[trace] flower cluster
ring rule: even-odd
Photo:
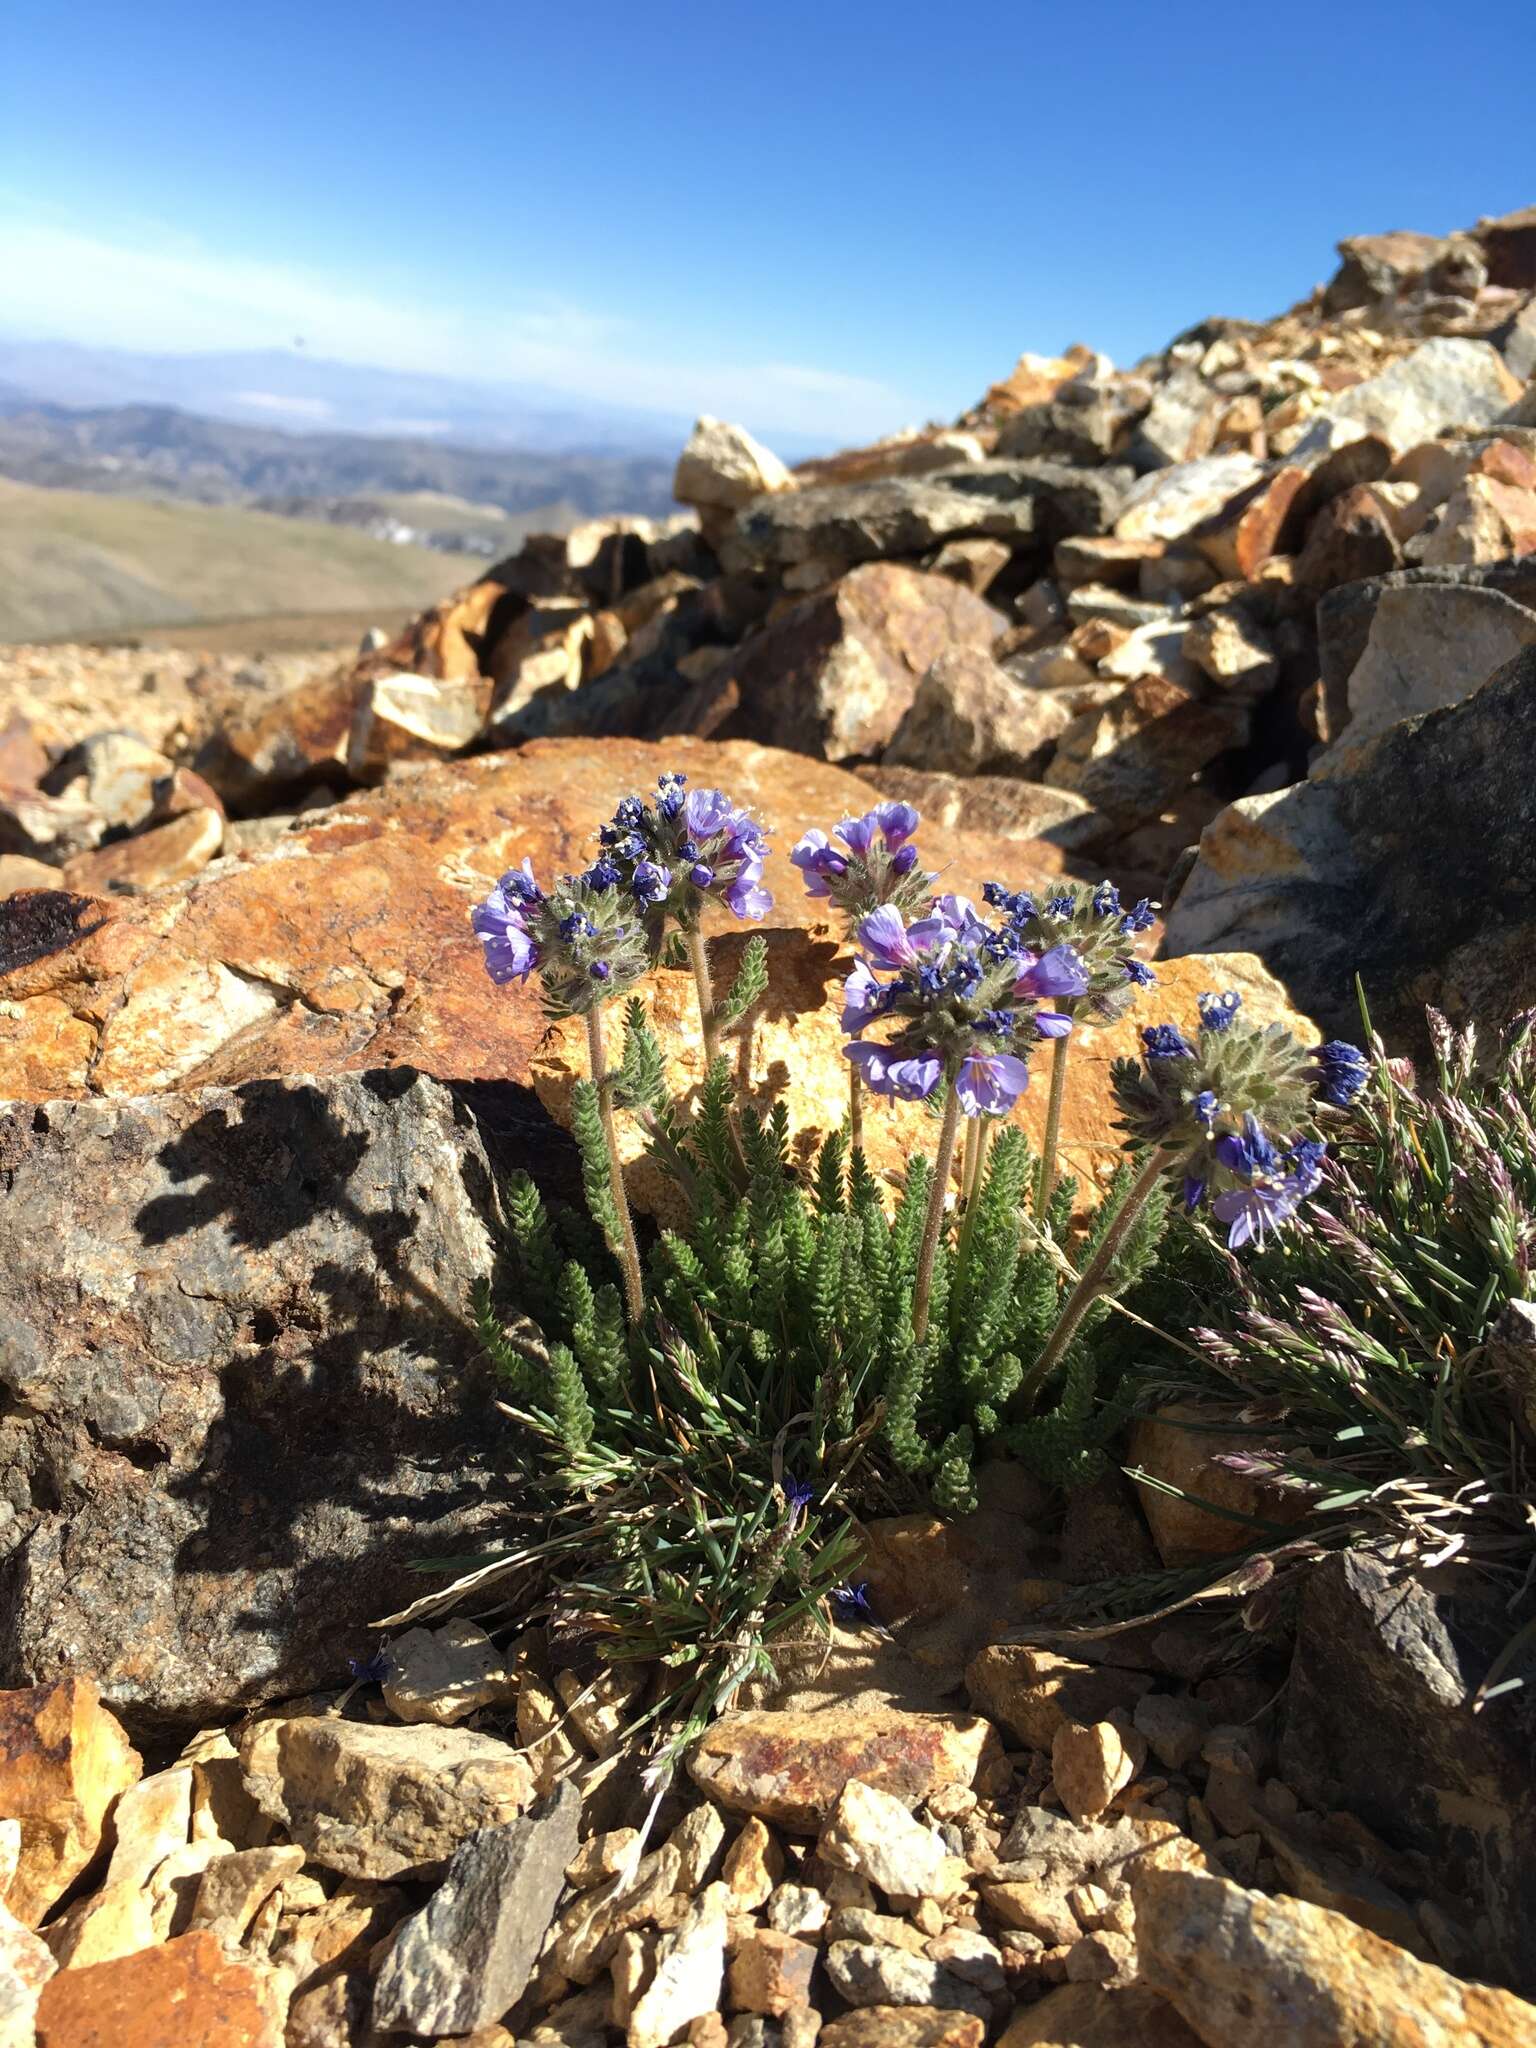
[[[486,970],[497,984],[524,979],[537,968],[543,982],[547,1010],[554,1016],[586,1013],[611,997],[629,991],[651,964],[651,946],[632,891],[621,887],[622,876],[613,863],[601,857],[581,875],[563,877],[547,895],[536,882],[529,861],[503,875],[471,913],[471,926],[483,945]]]
[[[1028,1083],[1028,1055],[1038,1039],[1069,1033],[1072,1017],[1058,1006],[1088,993],[1087,968],[1070,945],[1060,944],[1042,953],[1029,948],[1015,930],[987,924],[967,897],[947,895],[935,899],[929,915],[907,926],[895,906],[886,903],[860,920],[855,934],[864,953],[845,983],[842,1025],[856,1037],[843,1050],[873,1091],[911,1099],[930,1096],[943,1080],[952,1083],[966,1116],[1007,1114]],[[897,1031],[884,1041],[870,1041],[861,1034],[882,1020],[895,1020]]]
[[[610,822],[599,833],[602,850],[597,865],[612,873],[659,935],[669,918],[686,930],[696,927],[706,900],[719,900],[736,917],[759,922],[772,906],[772,894],[761,885],[768,844],[756,819],[717,788],[687,789],[685,775],[669,773],[661,775],[653,803],[631,794],[620,801]]]
[[[1084,965],[1088,981],[1081,998],[1072,1001],[1072,1016],[1080,1026],[1106,1025],[1119,1019],[1135,1000],[1137,989],[1155,985],[1156,975],[1136,954],[1136,940],[1154,923],[1156,906],[1144,898],[1126,910],[1115,885],[1107,880],[1097,885],[1059,883],[1047,897],[1012,891],[999,882],[988,883],[982,892],[988,905],[1004,914],[1007,929],[1028,947],[1042,955],[1062,945],[1070,946]]]
[[[858,818],[845,817],[834,829],[846,852],[833,845],[824,831],[814,828],[806,832],[789,855],[804,877],[808,896],[828,899],[852,921],[888,904],[905,917],[925,905],[934,877],[922,871],[913,836],[921,820],[916,808],[903,802],[889,801]]]
[[[1192,1212],[1207,1201],[1234,1250],[1289,1222],[1320,1183],[1327,1148],[1315,1125],[1317,1102],[1345,1108],[1365,1084],[1369,1067],[1360,1051],[1338,1040],[1308,1053],[1282,1026],[1250,1027],[1239,1021],[1241,997],[1230,991],[1199,996],[1200,1026],[1193,1043],[1178,1026],[1166,1022],[1142,1030],[1143,1060],[1115,1062],[1112,1080],[1129,1145],[1155,1145],[1179,1157],[1186,1207]]]

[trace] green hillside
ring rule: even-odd
[[[94,634],[123,629],[284,614],[419,609],[473,578],[480,565],[461,557],[380,541],[344,526],[285,518],[241,509],[144,500],[34,487],[0,479],[0,642]]]

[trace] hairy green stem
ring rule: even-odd
[[[610,1189],[617,1214],[621,1241],[618,1248],[623,1275],[628,1321],[637,1326],[643,1319],[644,1299],[638,1248],[620,1160],[613,1097],[615,1077],[608,1071],[600,1009],[595,1006],[586,1012],[590,1074],[597,1097],[609,1169]]]
[[[951,1080],[944,1110],[932,1184],[918,1259],[912,1309],[914,1337],[919,1344],[926,1340],[934,1265],[944,1224],[946,1198],[954,1160],[960,1113],[959,1097]]]
[[[1091,1303],[1103,1292],[1126,1239],[1161,1176],[1180,1155],[1176,1148],[1154,1147],[1128,1189],[1094,1253],[1078,1279],[1045,1346],[1020,1387],[1018,1398],[1019,1409],[1028,1412],[1039,1389],[1061,1360]]]
[[[960,1200],[968,1213],[972,1199],[975,1182],[983,1120],[979,1117],[967,1118],[960,1176]]]
[[[986,1161],[993,1135],[993,1125],[990,1119],[979,1117],[968,1121],[965,1161],[962,1173],[962,1194],[964,1213],[956,1255],[956,1273],[964,1268],[968,1255],[977,1209],[977,1200],[984,1177]]]
[[[701,927],[696,924],[688,929],[686,935],[687,948],[696,986],[707,1069],[720,1055],[720,1023],[716,1008],[705,940]]]
[[[1046,1122],[1036,1190],[1035,1213],[1037,1221],[1044,1222],[1056,1182],[1056,1168],[1065,1092],[1070,1036],[1054,1039]]]

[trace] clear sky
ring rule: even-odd
[[[1405,225],[1441,232],[1536,200],[1536,5],[1521,4],[1173,4],[794,0],[564,0],[446,9],[411,0],[143,0],[9,0],[0,37],[0,325],[15,333],[172,350],[285,346],[298,334],[315,355],[540,385],[628,405],[720,413],[797,435],[861,436],[962,409],[1026,347],[1049,352],[1082,338],[1126,362],[1208,312],[1266,316],[1329,275],[1339,235]]]

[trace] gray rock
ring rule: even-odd
[[[48,793],[98,811],[106,827],[134,831],[148,823],[156,808],[156,786],[174,775],[174,762],[133,733],[113,730],[93,734],[67,753],[43,782]]]
[[[1166,1770],[1183,1770],[1199,1753],[1212,1721],[1212,1710],[1192,1695],[1184,1696],[1151,1692],[1136,1703],[1133,1718],[1136,1731],[1145,1737],[1153,1755]]]
[[[1349,717],[1348,681],[1364,653],[1377,606],[1387,590],[1437,585],[1494,590],[1536,611],[1536,557],[1471,566],[1404,569],[1328,591],[1317,605],[1318,648],[1326,731],[1336,737]]]
[[[1501,1601],[1424,1582],[1365,1551],[1332,1556],[1306,1577],[1280,1753],[1281,1776],[1307,1805],[1356,1814],[1392,1847],[1419,1854],[1431,1893],[1455,1923],[1482,1922],[1475,1972],[1531,1996],[1536,1990],[1536,1784],[1529,1766],[1536,1735],[1536,1665],[1529,1652],[1505,1674],[1527,1682],[1471,1713],[1468,1702],[1515,1626]]]
[[[705,415],[698,418],[678,461],[674,477],[674,495],[683,504],[736,509],[759,495],[793,488],[794,479],[779,458],[755,439],[744,427]]]
[[[894,1946],[836,1941],[826,1950],[826,1973],[840,1996],[853,2006],[925,2006],[970,2012],[988,2021],[991,2003],[983,1993],[947,1967]]]
[[[463,1729],[356,1722],[334,1715],[300,1715],[263,1718],[249,1724],[240,1739],[242,1782],[252,1799],[322,1866],[348,1876],[371,1879],[437,1877],[469,1837],[481,1830],[499,1828],[521,1816],[533,1797],[532,1772],[522,1753],[508,1742]]]
[[[1512,374],[1525,383],[1536,376],[1536,298],[1532,298],[1521,309],[1493,338]]]
[[[1166,955],[1251,950],[1284,982],[1295,1005],[1335,1033],[1359,1032],[1352,982],[1360,974],[1376,1023],[1390,1042],[1424,1045],[1424,1003],[1496,1027],[1536,999],[1536,651],[1529,648],[1462,703],[1389,728],[1352,751],[1348,771],[1237,802],[1219,814],[1203,833],[1198,857],[1167,920]]]
[[[470,1287],[491,1263],[492,1171],[480,1140],[446,1087],[402,1069],[313,1081],[264,1081],[179,1094],[0,1106],[0,1386],[9,1411],[0,1440],[0,1685],[23,1686],[86,1669],[130,1724],[209,1724],[262,1700],[344,1678],[347,1657],[371,1649],[367,1624],[421,1590],[412,1566],[426,1554],[471,1552],[489,1537],[506,1490],[506,1454],[469,1317]]]
[[[1101,398],[1086,406],[1058,401],[1035,404],[1005,419],[997,435],[996,454],[1002,458],[1044,458],[1090,466],[1106,460],[1113,440],[1114,422],[1108,406]]]
[[[1019,684],[985,653],[957,648],[940,656],[924,676],[884,755],[886,764],[961,774],[992,772],[1032,779],[1049,764],[1057,737],[1071,722],[1070,714],[1057,696]]]
[[[947,1851],[937,1831],[916,1820],[898,1799],[874,1786],[850,1778],[818,1841],[818,1852],[823,1861],[862,1876],[890,1895],[919,1897],[937,1893]]]
[[[1536,1436],[1536,1301],[1515,1299],[1506,1303],[1488,1336],[1487,1357],[1490,1369],[1506,1390],[1512,1404],[1523,1417],[1528,1430]]]
[[[531,1975],[564,1883],[564,1868],[576,1853],[581,1806],[580,1792],[567,1780],[550,1797],[510,1824],[478,1831],[457,1850],[438,1889],[425,1907],[403,1923],[375,1982],[372,2024],[381,2031],[441,2035],[466,2035],[500,2018],[521,1996]]]
[[[1348,237],[1338,244],[1342,264],[1326,288],[1323,302],[1328,313],[1335,316],[1349,310],[1374,306],[1418,285],[1457,248],[1456,242],[1408,230]]]
[[[657,1945],[656,1965],[650,1981],[635,2003],[627,2027],[627,2048],[661,2048],[684,2037],[692,2022],[716,2011],[721,2001],[728,1927],[729,1890],[723,1883],[713,1883],[692,1903],[674,1932],[664,1935]]]
[[[1216,399],[1196,370],[1181,365],[1155,390],[1151,405],[1138,425],[1130,447],[1132,460],[1143,473],[1182,463],[1189,457],[1192,437],[1205,411]]]
[[[1472,586],[1421,584],[1383,591],[1375,610],[1366,647],[1348,682],[1348,720],[1341,740],[1311,772],[1329,773],[1329,764],[1363,738],[1399,720],[1458,703],[1536,639],[1536,613],[1491,589]]]
[[[1314,455],[1324,454],[1331,444],[1329,428],[1338,425],[1380,435],[1399,453],[1434,438],[1448,427],[1487,426],[1497,421],[1519,394],[1516,382],[1490,343],[1458,336],[1436,336],[1378,374],[1338,394],[1317,414],[1289,458],[1304,464]]]
[[[1245,744],[1251,724],[1247,707],[1233,701],[1206,701],[1177,682],[1147,674],[1130,684],[1107,704],[1085,711],[1064,730],[1044,779],[1052,786],[1074,791],[1126,830],[1168,807],[1202,767],[1227,750]]]
[[[719,547],[727,571],[783,570],[811,561],[826,565],[829,577],[856,563],[880,558],[921,555],[953,538],[992,537],[1044,551],[1069,534],[1103,532],[1114,518],[1130,473],[1113,468],[1090,470],[1043,462],[991,462],[917,478],[884,478],[861,484],[816,486],[757,501],[740,512]]]
[[[670,713],[665,731],[720,738],[747,738],[838,761],[878,754],[894,736],[928,667],[946,650],[974,650],[981,660],[1006,623],[1003,615],[955,580],[896,563],[870,562],[853,569],[834,585],[787,608],[731,652]]]
[[[1139,480],[1125,498],[1113,528],[1120,539],[1140,541],[1177,540],[1220,513],[1236,497],[1252,488],[1265,473],[1255,458],[1237,451],[1202,457],[1153,472]]]

